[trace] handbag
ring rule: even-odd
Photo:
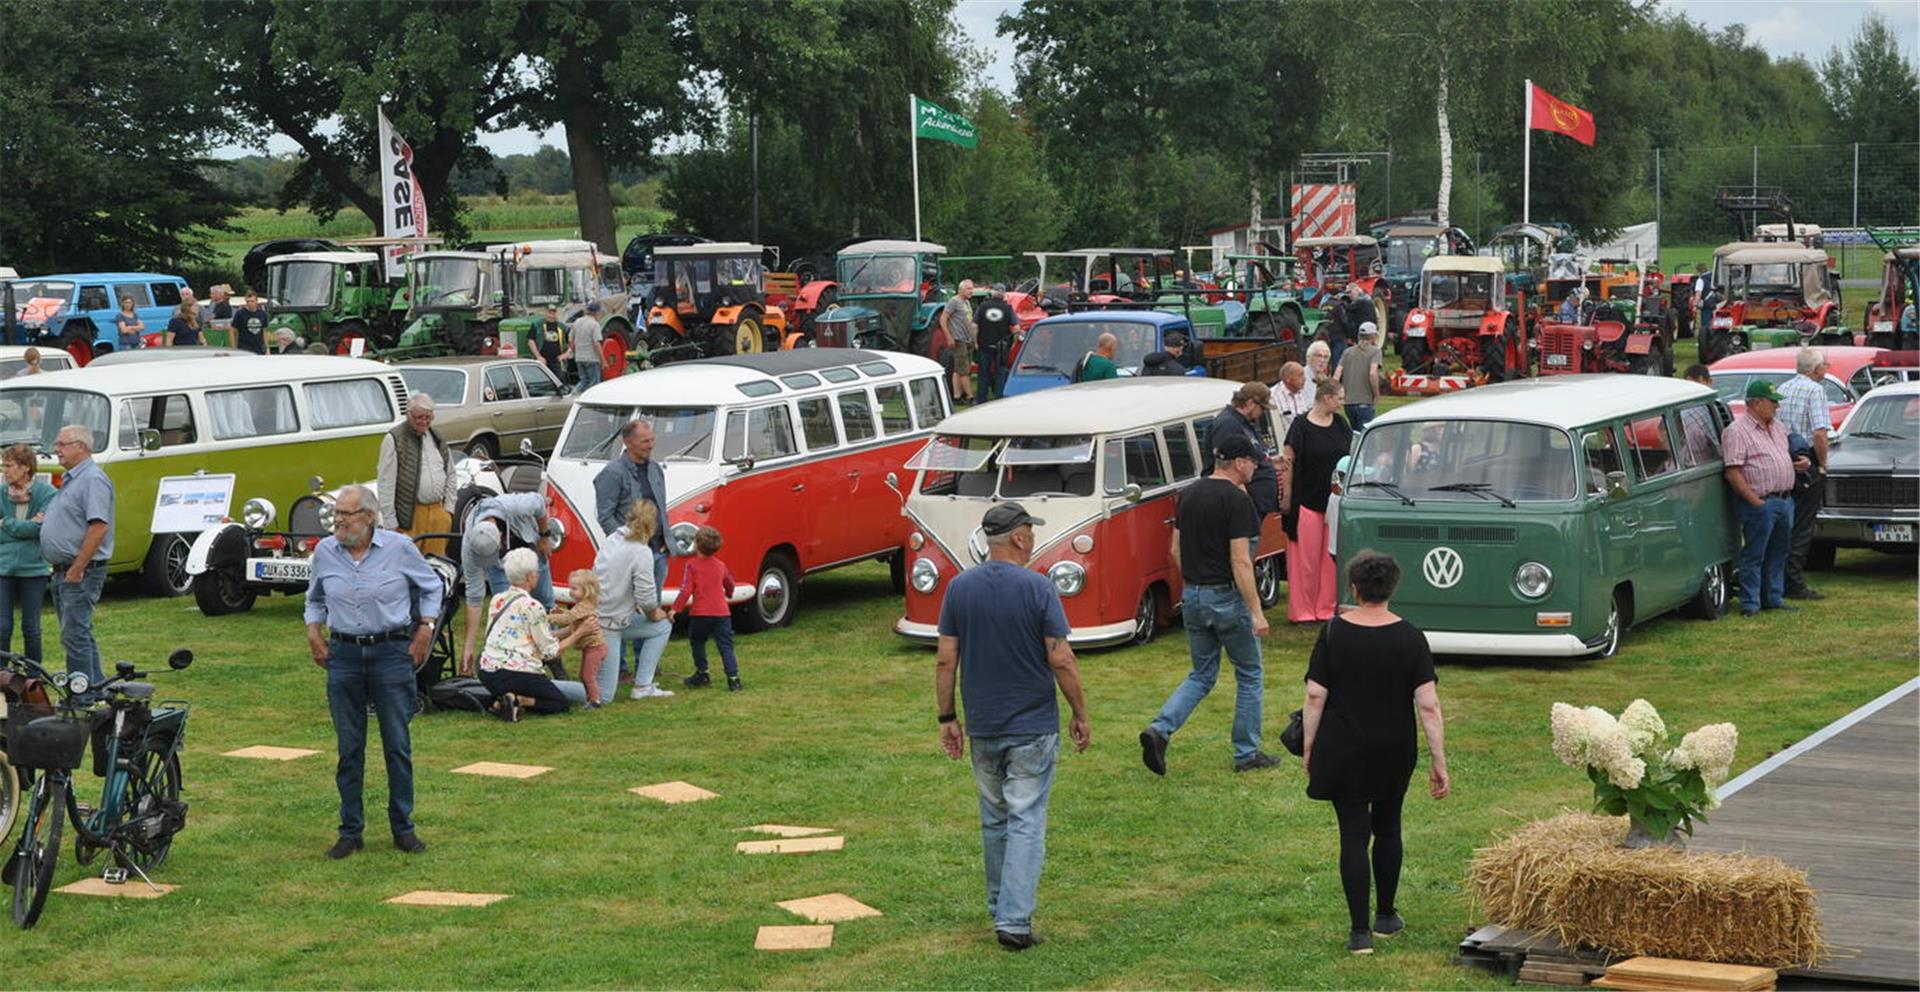
[[[1289,716],[1287,725],[1280,734],[1280,742],[1287,752],[1297,757],[1302,756],[1304,749],[1304,722],[1302,709],[1294,709]],[[1329,621],[1325,629],[1327,642],[1326,650],[1330,651],[1333,621]]]

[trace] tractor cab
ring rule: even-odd
[[[1073,253],[1083,259],[1080,289],[1086,300],[1098,303],[1123,301],[1152,302],[1162,288],[1171,288],[1174,278],[1174,252],[1169,248],[1083,248]]]
[[[1754,240],[1763,243],[1778,243],[1799,244],[1805,247],[1820,249],[1825,246],[1823,229],[1818,225],[1798,223],[1767,223],[1754,226]]]
[[[498,350],[498,326],[507,309],[511,279],[511,262],[499,253],[484,251],[428,251],[408,257],[407,326],[400,338],[399,347],[418,354],[449,350],[459,354],[489,354]]]
[[[1530,297],[1535,295],[1548,277],[1548,256],[1571,246],[1572,234],[1563,227],[1524,223],[1509,225],[1498,230],[1489,239],[1484,253],[1501,260],[1506,269],[1509,293],[1523,293]]]
[[[268,342],[283,328],[311,343],[322,343],[330,354],[350,354],[353,340],[364,340],[367,348],[386,349],[397,343],[405,307],[396,300],[396,288],[388,282],[380,255],[362,251],[323,251],[282,254],[265,260],[266,294],[272,316],[262,332]]]
[[[1415,306],[1422,274],[1426,261],[1439,256],[1472,256],[1475,250],[1472,240],[1460,229],[1429,221],[1396,224],[1386,229],[1379,239],[1382,266],[1381,283],[1387,296],[1390,326],[1401,326],[1409,310]]]
[[[1408,314],[1404,325],[1403,368],[1393,374],[1394,391],[1432,395],[1525,373],[1529,362],[1524,322],[1508,308],[1504,266],[1498,257],[1435,255],[1423,263],[1415,304]]]
[[[708,242],[679,246],[659,246],[651,250],[653,301],[647,313],[646,347],[649,360],[656,364],[671,360],[776,351],[786,343],[787,322],[782,309],[766,304],[765,248],[757,244]]]
[[[1302,297],[1296,275],[1299,259],[1290,255],[1227,255],[1226,260],[1232,271],[1230,299],[1243,303],[1247,312],[1247,335],[1255,337],[1273,337],[1283,344],[1296,344],[1303,330],[1315,327],[1324,316],[1320,308],[1307,305]]]
[[[1315,306],[1325,306],[1327,299],[1345,291],[1349,285],[1358,282],[1371,296],[1383,270],[1381,244],[1368,234],[1301,238],[1294,241],[1293,245],[1298,265],[1297,278],[1304,300]]]
[[[618,257],[601,252],[592,241],[561,239],[500,243],[486,248],[506,261],[512,284],[506,316],[497,327],[502,346],[511,344],[516,354],[530,354],[535,331],[549,307],[556,309],[559,321],[570,327],[594,302],[601,305],[603,375],[609,379],[625,372],[629,348],[637,342],[630,319],[626,277]]]
[[[1709,325],[1718,347],[1715,356],[1765,347],[1788,347],[1840,334],[1841,304],[1838,284],[1823,250],[1787,243],[1744,246],[1716,256],[1715,287],[1720,296]]]
[[[1866,343],[1872,346],[1904,350],[1920,349],[1920,235],[1912,232],[1891,232],[1868,228],[1868,235],[1885,252],[1883,273],[1878,297],[1867,309],[1864,328]]]
[[[933,319],[940,306],[939,286],[944,246],[929,242],[901,240],[872,240],[846,245],[836,256],[835,306],[824,310],[813,318],[814,344],[819,346],[872,348],[926,354]]]

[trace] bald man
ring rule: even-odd
[[[947,302],[940,315],[948,342],[947,364],[951,372],[951,393],[956,405],[964,404],[971,405],[974,401],[973,370],[973,358],[976,336],[972,307],[974,284],[971,280],[961,280],[955,295]]]
[[[1118,345],[1118,338],[1113,333],[1102,333],[1097,339],[1094,349],[1083,358],[1076,381],[1087,382],[1118,378],[1118,368],[1116,360]]]

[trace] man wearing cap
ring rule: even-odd
[[[460,571],[465,585],[467,626],[461,673],[471,675],[489,594],[503,592],[509,588],[502,562],[506,552],[519,547],[533,547],[540,559],[538,578],[531,593],[545,608],[552,609],[554,602],[550,560],[554,522],[547,514],[544,495],[537,493],[510,493],[481,500],[470,511],[462,530]]]
[[[602,340],[602,326],[599,317],[602,308],[598,302],[590,302],[582,315],[573,322],[569,330],[569,345],[576,368],[581,392],[601,382],[603,373],[601,352]]]
[[[1784,603],[1786,561],[1791,540],[1793,513],[1791,493],[1796,466],[1789,452],[1787,431],[1776,417],[1781,397],[1771,383],[1755,379],[1745,392],[1745,412],[1722,431],[1722,445],[1726,479],[1740,501],[1736,506],[1743,542],[1738,568],[1742,616],[1752,616],[1764,609],[1794,609]]]
[[[1255,452],[1256,464],[1252,477],[1244,485],[1256,513],[1256,526],[1250,539],[1249,556],[1256,559],[1258,554],[1260,525],[1268,515],[1277,512],[1280,504],[1278,474],[1267,450],[1262,424],[1273,404],[1271,389],[1262,382],[1247,382],[1237,390],[1228,406],[1213,418],[1206,441],[1207,451],[1223,450],[1229,438],[1244,437]]]
[[[977,360],[979,368],[979,396],[982,401],[1005,396],[1006,363],[1013,340],[1013,327],[1015,320],[1012,306],[1006,298],[1004,284],[994,284],[990,293],[979,307],[977,318]]]
[[[1166,700],[1157,716],[1140,735],[1144,764],[1157,775],[1166,775],[1165,755],[1170,739],[1215,685],[1223,649],[1234,667],[1236,694],[1231,734],[1235,771],[1249,771],[1278,765],[1278,760],[1259,749],[1262,728],[1263,670],[1259,640],[1270,630],[1255,589],[1252,551],[1260,521],[1247,492],[1262,452],[1244,435],[1229,435],[1215,449],[1213,474],[1189,487],[1179,500],[1170,553],[1183,581],[1182,615],[1189,642],[1191,671]]]
[[[1090,744],[1090,723],[1062,604],[1050,581],[1026,567],[1034,546],[1034,527],[1046,522],[1029,515],[1019,503],[1007,502],[990,507],[981,520],[989,555],[984,563],[960,573],[950,582],[940,610],[935,687],[940,746],[951,759],[960,759],[970,738],[983,844],[988,908],[999,944],[1017,952],[1041,943],[1031,924],[1045,853],[1046,817],[1059,747],[1059,719],[1055,685],[1072,708],[1068,731],[1078,752]],[[955,708],[956,668],[966,711],[964,727]]]
[[[1374,417],[1376,400],[1381,388],[1381,350],[1378,344],[1378,330],[1375,322],[1367,321],[1359,324],[1358,343],[1344,352],[1337,363],[1334,376],[1342,384],[1346,399],[1344,409],[1351,428],[1355,431],[1361,430]]]
[[[1143,361],[1142,376],[1185,376],[1189,368],[1185,362],[1184,355],[1188,342],[1185,334],[1170,333],[1163,339],[1163,348],[1146,356]]]
[[[1818,515],[1823,506],[1831,419],[1823,383],[1828,367],[1823,351],[1812,347],[1801,347],[1796,356],[1796,375],[1777,388],[1782,400],[1776,417],[1791,437],[1796,437],[1810,448],[1811,468],[1800,477],[1793,494],[1794,518],[1785,573],[1786,599],[1817,600],[1825,597],[1807,584],[1804,568],[1812,543]]]

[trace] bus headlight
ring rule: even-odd
[[[251,498],[242,506],[241,519],[246,527],[253,530],[265,530],[273,524],[277,515],[276,509],[270,501],[262,498]]]
[[[1086,571],[1079,563],[1068,561],[1062,561],[1049,568],[1046,574],[1060,596],[1072,596],[1078,594],[1084,586]]]
[[[1530,599],[1539,599],[1545,597],[1552,590],[1553,584],[1552,572],[1544,564],[1530,561],[1524,563],[1515,570],[1514,581],[1515,589],[1524,597]]]
[[[910,583],[914,590],[922,594],[931,593],[939,581],[939,568],[932,559],[925,557],[919,557],[914,560],[910,572]]]
[[[668,537],[673,546],[674,553],[679,556],[689,556],[695,553],[694,541],[698,531],[698,527],[690,523],[683,522],[675,524],[669,528]]]

